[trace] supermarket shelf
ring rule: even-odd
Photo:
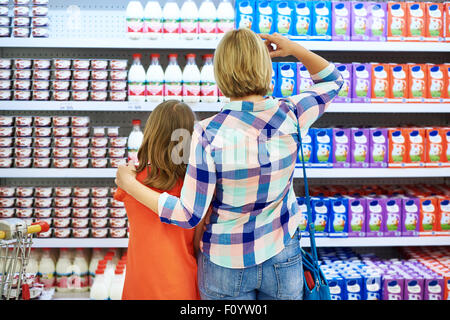
[[[445,246],[450,245],[450,236],[433,236],[431,237],[384,237],[376,238],[372,237],[362,238],[316,238],[316,245],[320,247],[382,247],[405,246]],[[115,239],[111,238],[99,239],[92,238],[80,239],[69,238],[65,239],[60,239],[50,238],[46,239],[40,238],[35,238],[33,241],[33,247],[39,248],[80,247],[90,248],[95,247],[104,248],[109,247],[124,248],[128,247],[128,238]],[[305,236],[301,241],[301,245],[305,247],[310,247],[310,238]]]
[[[5,111],[79,111],[143,111],[148,112],[153,110],[157,105],[157,103],[145,102],[131,102],[127,101],[123,102],[107,101],[105,102],[95,101],[17,101],[0,101],[0,110]],[[326,112],[337,113],[450,113],[450,103],[353,103],[332,103]],[[190,105],[195,112],[219,112],[223,104],[219,102],[215,103],[199,103]]]
[[[384,177],[388,178],[417,177],[450,177],[450,168],[401,168],[397,169],[389,168],[351,168],[347,169],[337,168],[307,168],[307,174],[308,178],[380,178]],[[116,168],[88,168],[84,169],[70,168],[65,169],[53,168],[4,168],[0,170],[0,178],[115,178]],[[297,168],[294,173],[294,178],[299,178],[303,177],[302,169]]]
[[[25,48],[29,47],[36,48],[111,48],[134,49],[197,49],[214,50],[217,46],[219,40],[158,40],[133,40],[121,38],[105,38],[101,39],[85,38],[49,38],[45,39],[25,38],[5,38],[0,41],[1,47],[18,47]],[[353,51],[404,52],[450,52],[450,43],[438,42],[433,43],[421,42],[381,42],[359,41],[297,41],[310,50],[327,51]]]

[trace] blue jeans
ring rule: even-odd
[[[226,268],[213,263],[207,257],[200,253],[198,257],[198,282],[201,298],[204,300],[301,300],[303,295],[303,276],[302,259],[299,242],[300,238],[298,230],[280,253],[279,253],[265,262],[251,267],[239,269]]]

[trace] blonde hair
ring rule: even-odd
[[[249,29],[244,28],[227,32],[216,48],[214,58],[214,72],[216,81],[219,88],[226,97],[234,98],[243,97],[251,95],[266,95],[270,88],[272,69],[271,59],[267,47],[259,36]]]
[[[173,148],[180,142],[171,140],[172,134],[176,129],[183,129],[188,130],[192,135],[195,119],[195,115],[189,106],[177,100],[168,100],[158,105],[151,113],[146,123],[143,141],[138,152],[139,165],[136,169],[137,173],[147,169],[147,177],[143,182],[147,186],[163,190],[169,190],[173,188],[179,179],[184,177],[187,165],[185,163],[177,164],[173,162],[171,157]],[[189,143],[189,141],[182,141],[182,143]],[[179,153],[183,152],[184,147]]]

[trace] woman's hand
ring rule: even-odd
[[[127,165],[123,165],[119,166],[116,173],[116,177],[115,181],[116,185],[125,191],[128,192],[128,190],[129,186],[136,182],[136,171],[135,165],[133,161],[129,161]]]
[[[294,55],[298,52],[299,48],[303,48],[299,44],[277,33],[270,34],[272,35],[266,34],[260,34],[260,38],[265,39],[265,43],[268,48],[271,58],[280,57],[285,57],[290,55]]]

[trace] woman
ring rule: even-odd
[[[212,202],[212,213],[201,242],[201,253],[198,258],[198,277],[201,299],[301,299],[303,284],[298,228],[300,216],[293,188],[293,175],[299,146],[298,127],[303,135],[315,120],[319,118],[339,91],[343,83],[342,78],[335,66],[295,42],[277,34],[261,36],[265,42],[249,29],[239,29],[228,32],[220,42],[215,52],[214,71],[218,87],[230,100],[217,115],[197,123],[193,132],[188,166],[183,187],[179,198],[147,189],[137,182],[132,164],[120,167],[117,172],[116,183],[143,204],[159,214],[161,221],[187,228],[195,227],[206,214],[208,207]],[[315,84],[308,90],[298,95],[283,99],[265,98],[270,86],[272,69],[271,57],[283,57],[293,55],[307,67]]]

